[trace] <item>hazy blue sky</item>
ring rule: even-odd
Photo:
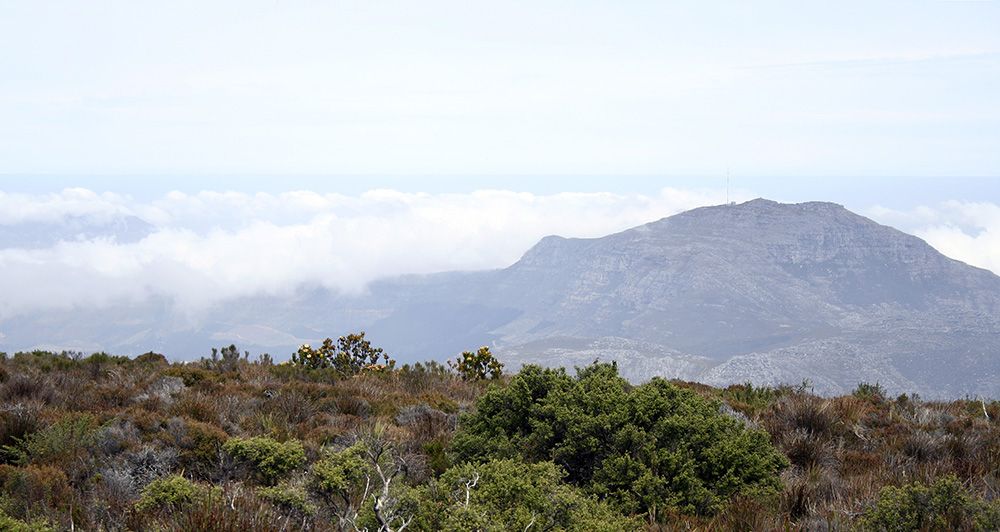
[[[0,0],[0,174],[185,175],[620,175],[720,176],[728,166],[739,176],[1000,176],[1000,2],[760,2],[420,1],[70,1]],[[614,180],[589,181],[577,186],[608,188]],[[542,181],[526,180],[512,188],[546,187]]]
[[[43,250],[0,245],[0,317],[34,308],[65,308],[166,295],[187,311],[251,293],[287,293],[307,284],[357,291],[381,275],[505,267],[544,235],[600,236],[699,206],[725,202],[727,169],[733,174],[732,199],[826,200],[920,236],[950,256],[1000,273],[1000,2],[509,1],[505,2],[249,0],[229,1],[0,1],[0,226],[64,223],[69,235],[81,217],[107,221],[135,215],[155,226],[140,242],[70,238]]]
[[[81,187],[100,192],[107,191],[129,195],[139,200],[150,200],[176,190],[191,194],[204,190],[278,193],[297,190],[355,195],[374,189],[385,188],[414,193],[465,193],[486,189],[508,190],[544,194],[564,192],[609,192],[619,194],[655,194],[664,188],[715,190],[715,195],[707,197],[717,203],[724,203],[727,180],[724,173],[713,177],[627,176],[509,176],[471,177],[467,176],[329,177],[278,176],[234,177],[181,177],[0,176],[0,191],[36,194],[58,192],[66,188]],[[734,197],[763,197],[788,202],[812,201],[816,200],[838,202],[858,211],[863,211],[877,205],[902,209],[933,205],[944,200],[988,202],[1000,204],[1000,178],[988,177],[827,177],[792,178],[788,177],[751,177],[735,175],[729,179]]]

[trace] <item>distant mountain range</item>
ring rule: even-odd
[[[7,225],[0,224],[0,249],[16,248],[23,249],[37,249],[50,247],[60,242],[84,241],[98,239],[114,240],[119,243],[134,243],[146,237],[155,230],[154,226],[135,216],[98,217],[72,216],[49,222],[25,222]]]
[[[464,349],[490,344],[512,369],[525,363],[565,366],[584,365],[596,359],[617,361],[624,375],[637,382],[657,375],[720,385],[750,381],[763,384],[811,382],[818,393],[847,393],[860,382],[880,382],[890,393],[917,392],[929,398],[974,395],[1000,396],[1000,276],[945,257],[921,240],[828,203],[779,204],[765,199],[745,203],[696,209],[606,237],[591,239],[544,238],[511,267],[499,270],[400,277],[374,282],[363,296],[345,296],[318,289],[303,290],[291,298],[254,298],[231,302],[195,326],[170,315],[168,302],[156,301],[135,307],[17,317],[0,323],[0,350],[40,345],[136,353],[152,349],[180,358],[198,357],[212,345],[234,342],[251,351],[266,350],[282,358],[299,344],[361,328],[400,360],[445,359]]]

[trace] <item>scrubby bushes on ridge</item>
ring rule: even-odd
[[[0,358],[0,530],[337,530],[358,528],[405,530],[773,530],[893,530],[934,529],[987,530],[995,528],[1000,468],[1000,403],[975,400],[936,403],[909,396],[887,399],[877,385],[861,385],[853,395],[832,398],[816,397],[804,386],[761,387],[748,384],[719,389],[697,384],[657,380],[635,387],[619,377],[613,365],[593,364],[575,374],[529,366],[516,375],[491,378],[488,363],[466,376],[439,363],[369,365],[388,359],[359,334],[338,352],[368,353],[343,367],[274,362],[268,357],[252,358],[232,345],[197,363],[170,363],[154,353],[135,358],[36,351]]]

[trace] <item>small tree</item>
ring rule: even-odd
[[[370,341],[366,340],[364,331],[339,337],[338,342],[339,351],[334,361],[334,366],[341,372],[347,374],[356,374],[366,369],[376,370],[394,367],[395,363],[382,348],[372,347]]]
[[[355,435],[356,443],[343,451],[331,453],[312,467],[310,485],[313,491],[325,497],[332,507],[338,518],[341,530],[368,530],[363,524],[373,522],[379,532],[402,532],[412,523],[413,515],[401,495],[405,488],[400,479],[407,469],[407,464],[386,435],[384,425],[378,423],[372,427],[358,429]]]
[[[493,380],[498,379],[502,376],[503,363],[496,359],[487,346],[482,346],[475,353],[468,351],[464,352],[454,361],[447,362],[451,368],[459,373],[463,380],[470,381],[484,380],[488,378]]]
[[[336,352],[332,339],[326,338],[318,349],[314,349],[308,344],[303,344],[291,358],[291,362],[296,365],[309,369],[322,369],[332,367]]]
[[[232,343],[230,346],[219,349],[213,347],[211,350],[211,360],[204,362],[205,365],[217,371],[224,372],[235,371],[238,367],[241,356],[240,350]],[[244,352],[244,358],[249,357],[249,352]]]

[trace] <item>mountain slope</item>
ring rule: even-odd
[[[513,367],[529,362],[573,366],[599,358],[619,361],[624,375],[638,382],[655,375],[725,384],[735,382],[796,383],[809,379],[820,393],[851,391],[859,381],[880,382],[891,392],[918,392],[926,396],[1000,395],[1000,277],[945,257],[921,240],[828,203],[781,204],[763,199],[742,204],[700,208],[599,239],[544,238],[511,267],[499,270],[402,277],[374,282],[364,296],[346,296],[308,288],[289,298],[253,298],[229,303],[194,323],[169,318],[167,302],[151,302],[143,307],[20,318],[0,324],[0,350],[39,338],[58,346],[83,345],[133,353],[153,348],[183,359],[201,355],[193,346],[233,342],[284,357],[299,343],[362,328],[401,360],[444,359],[462,350],[489,343]]]
[[[414,330],[429,320],[451,315],[482,316],[484,325],[497,325],[485,317],[507,313],[511,320],[482,332],[515,362],[536,361],[559,365],[577,362],[570,354],[589,351],[575,346],[620,338],[656,347],[631,349],[631,356],[647,359],[658,351],[701,357],[722,364],[704,373],[688,363],[673,376],[708,380],[716,384],[745,381],[786,382],[814,381],[821,391],[844,392],[863,380],[884,382],[892,391],[920,391],[926,394],[996,393],[1000,366],[997,336],[1000,311],[1000,277],[947,258],[921,240],[828,203],[780,204],[762,199],[743,204],[697,209],[610,236],[594,239],[545,238],[508,269],[456,278],[441,276],[421,279],[417,301],[438,307],[432,314],[412,303],[394,306],[391,321],[406,321]],[[387,287],[371,301],[385,300],[392,293],[414,293],[411,282]],[[372,324],[392,338],[396,331],[386,320]],[[628,374],[629,357],[621,349],[605,349],[616,354]],[[677,356],[663,356],[664,367],[678,367]],[[629,376],[637,380],[651,374],[645,369]]]

